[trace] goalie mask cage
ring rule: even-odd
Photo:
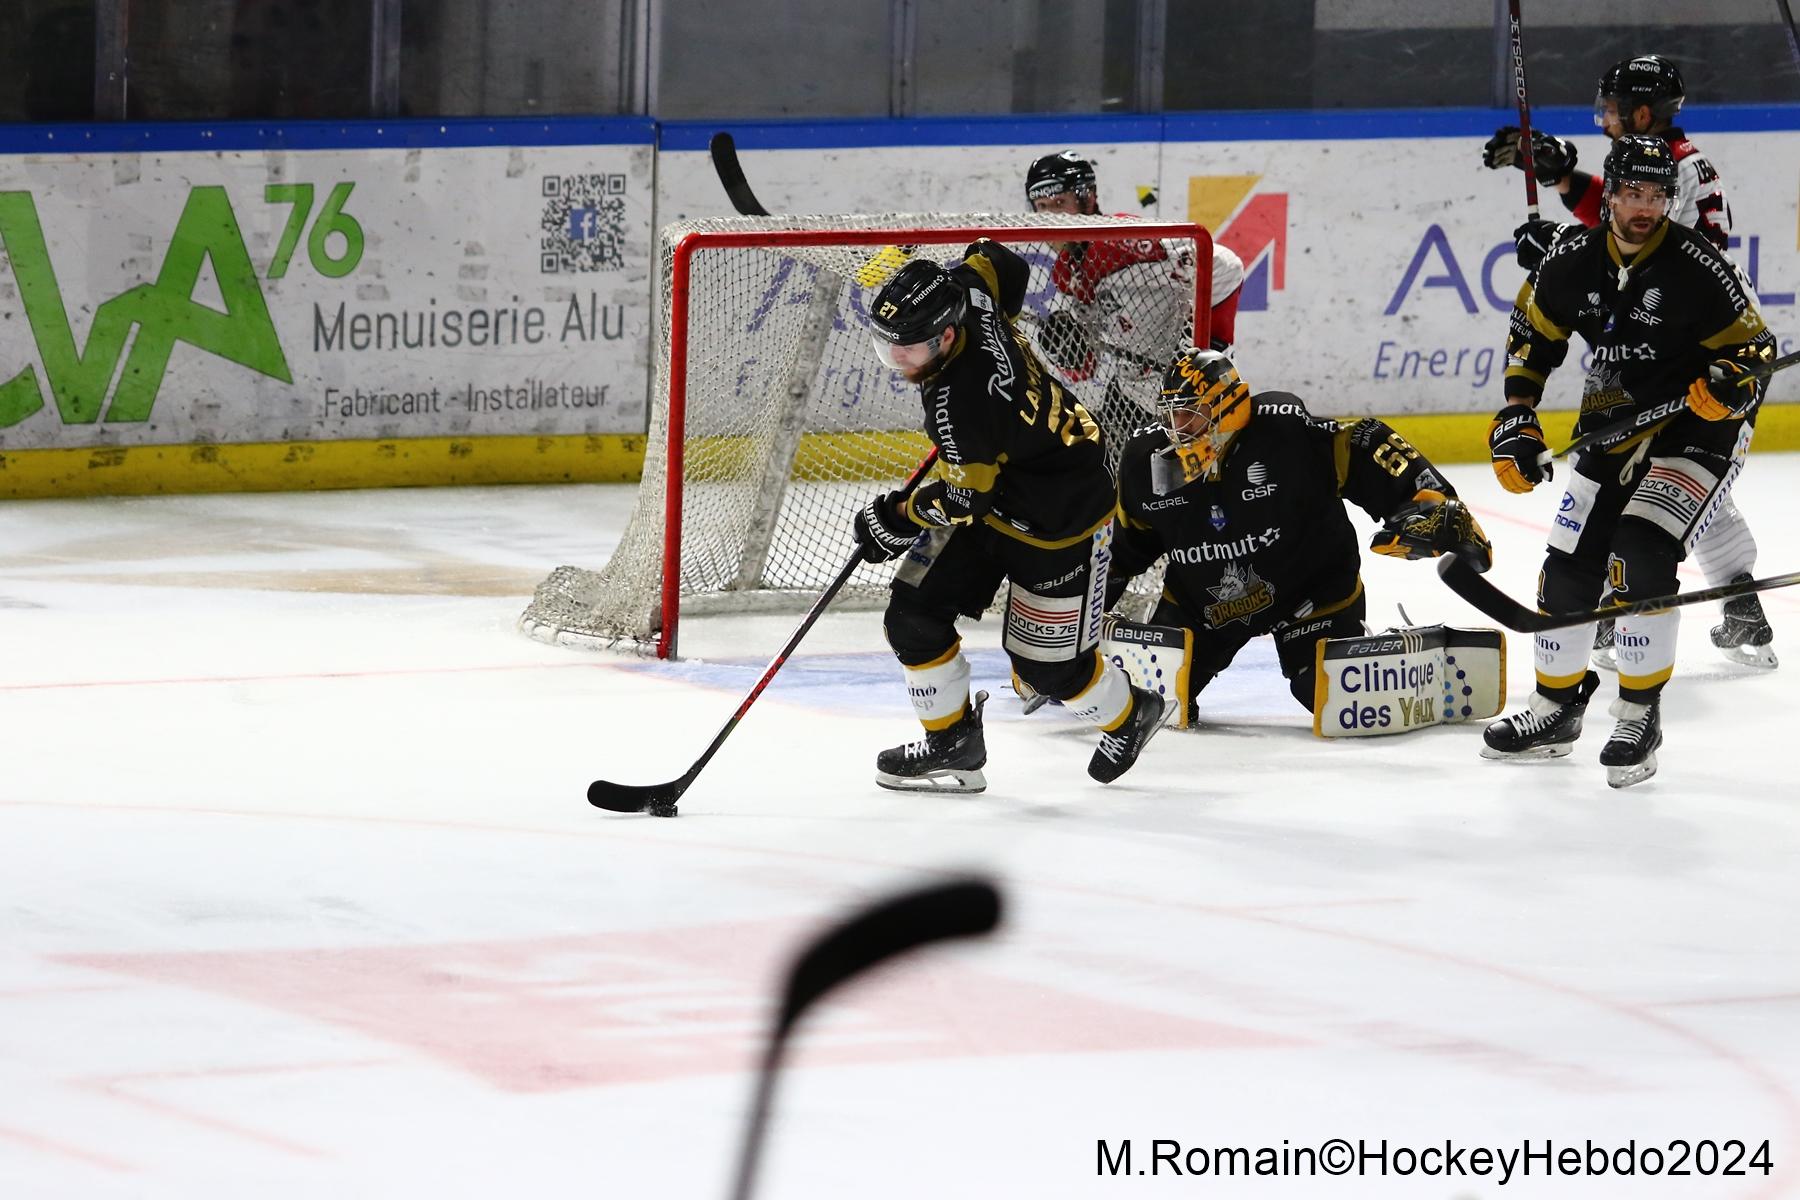
[[[804,609],[842,568],[854,546],[850,518],[872,492],[899,485],[929,450],[919,389],[879,363],[872,350],[866,308],[878,289],[910,257],[927,255],[950,266],[977,237],[1011,246],[1032,268],[1019,329],[1049,369],[1104,427],[1113,463],[1130,432],[1152,420],[1163,367],[1181,343],[1207,344],[1212,240],[1202,226],[1056,214],[751,217],[675,223],[660,236],[658,325],[649,432],[637,501],[613,554],[599,571],[562,565],[539,585],[518,626],[537,640],[574,646],[627,648],[675,656],[680,614]],[[1122,305],[1091,304],[1075,310],[1078,320],[1045,320],[1068,303],[1051,278],[1059,242],[1127,265],[1109,284]],[[839,603],[883,603],[894,564],[862,564],[839,597]]]

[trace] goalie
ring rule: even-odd
[[[1363,635],[1365,606],[1358,543],[1343,502],[1351,501],[1385,524],[1370,547],[1379,553],[1415,560],[1457,549],[1487,568],[1492,549],[1482,530],[1437,469],[1388,424],[1370,417],[1348,425],[1310,415],[1299,397],[1281,392],[1250,393],[1230,359],[1216,351],[1188,347],[1177,354],[1164,376],[1157,425],[1138,432],[1123,450],[1118,483],[1118,533],[1108,585],[1108,607],[1117,603],[1130,580],[1167,555],[1165,589],[1150,624],[1189,628],[1194,648],[1184,691],[1189,721],[1197,695],[1253,637],[1273,635],[1281,671],[1297,701],[1314,710],[1320,642]]]

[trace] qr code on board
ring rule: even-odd
[[[543,274],[580,273],[619,269],[623,265],[622,254],[625,237],[625,199],[627,176],[623,173],[543,176],[541,190],[544,201],[540,245],[540,267]]]

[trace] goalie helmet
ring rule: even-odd
[[[933,363],[944,350],[935,344],[946,328],[960,325],[968,311],[967,290],[941,265],[928,259],[916,258],[906,263],[877,293],[870,307],[871,337],[879,359],[890,368],[906,372],[910,379]],[[935,349],[923,349],[924,344],[932,344]]]
[[[1093,162],[1080,157],[1075,150],[1066,150],[1041,157],[1032,163],[1027,173],[1025,187],[1027,203],[1035,206],[1036,200],[1070,192],[1082,197],[1096,194],[1096,176]]]
[[[1610,101],[1615,108],[1622,122],[1640,105],[1649,105],[1654,119],[1671,122],[1682,105],[1685,95],[1684,84],[1679,70],[1671,60],[1654,54],[1638,56],[1615,64],[1602,75],[1598,86],[1595,107],[1595,123],[1604,127],[1603,115]]]
[[[1179,464],[1182,482],[1190,482],[1203,476],[1216,477],[1222,456],[1235,435],[1249,423],[1252,405],[1250,393],[1230,358],[1216,350],[1187,347],[1177,353],[1165,375],[1157,406],[1159,419],[1167,432],[1171,443],[1164,456]]]

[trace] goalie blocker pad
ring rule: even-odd
[[[1408,732],[1434,725],[1489,718],[1500,712],[1506,692],[1504,633],[1495,629],[1467,629],[1438,625],[1394,630],[1355,638],[1328,639],[1318,642],[1315,661],[1314,733],[1324,738],[1374,736]]]

